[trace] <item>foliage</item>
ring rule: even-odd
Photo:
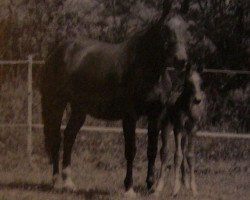
[[[16,1],[10,0],[6,0],[1,3],[0,13],[1,39],[1,44],[0,57],[6,59],[14,59],[26,57],[28,54],[35,53],[40,57],[45,57],[48,44],[56,39],[62,39],[66,37],[74,37],[79,34],[82,37],[89,37],[112,42],[118,42],[123,40],[140,28],[144,24],[146,24],[154,19],[161,11],[161,1],[151,0],[142,0],[138,1],[134,0],[123,1],[115,0],[57,0],[53,1],[47,0],[42,1],[28,0],[22,0]],[[249,65],[249,53],[250,49],[249,44],[249,15],[247,11],[250,9],[250,2],[241,0],[236,1],[228,0],[174,0],[173,10],[180,9],[182,1],[186,2],[186,18],[194,24],[192,32],[195,37],[191,42],[196,45],[191,48],[196,50],[196,55],[204,46],[200,45],[205,35],[208,40],[203,42],[207,44],[210,40],[216,47],[216,51],[211,55],[207,52],[203,55],[198,55],[198,57],[203,57],[205,62],[210,65],[224,67],[232,67],[236,68]]]
[[[112,0],[108,1],[100,0],[78,0],[74,1],[70,0],[56,1],[47,1],[21,0],[17,2],[6,0],[1,9],[0,24],[2,28],[1,39],[4,44],[2,45],[0,57],[7,59],[13,59],[22,58],[31,53],[35,53],[41,57],[45,57],[48,44],[56,39],[59,40],[68,37],[74,37],[79,34],[82,38],[87,37],[114,42],[120,41],[127,37],[128,32],[133,32],[137,27],[141,20],[147,20],[153,16],[155,12],[155,7],[150,7],[144,2],[134,0],[126,1],[120,1]]]
[[[195,28],[199,28],[193,33],[201,38],[205,36],[211,40],[216,47],[216,51],[211,55],[206,54],[203,56],[205,60],[203,61],[207,64],[211,66],[216,66],[220,68],[243,69],[247,69],[247,65],[249,67],[249,53],[250,48],[249,41],[250,41],[249,34],[249,13],[250,5],[249,1],[215,0],[194,0],[190,2],[190,8],[188,14],[189,18],[193,20],[196,24]]]

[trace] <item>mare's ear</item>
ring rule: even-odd
[[[171,9],[172,5],[172,0],[163,0],[162,5],[162,13],[160,18],[159,19],[159,24],[162,24],[169,13]]]

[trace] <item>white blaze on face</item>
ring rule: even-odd
[[[192,84],[194,88],[193,93],[194,96],[193,96],[196,100],[200,100],[200,103],[196,104],[191,103],[190,106],[190,112],[194,120],[200,121],[203,116],[204,116],[205,106],[204,102],[205,98],[205,94],[204,93],[201,89],[201,81],[202,81],[200,76],[195,70],[191,75],[189,79],[189,80]]]
[[[178,15],[173,17],[168,21],[168,25],[170,29],[174,32],[177,40],[177,43],[176,48],[177,46],[176,58],[179,60],[187,60],[187,41],[188,33],[187,31],[188,25],[183,19],[181,16]]]
[[[201,89],[201,78],[199,74],[195,71],[196,72],[192,72],[192,74],[189,79],[189,81],[193,84],[194,90],[194,96],[196,99],[200,99],[201,101],[203,93]]]

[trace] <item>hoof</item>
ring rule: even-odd
[[[173,197],[176,197],[180,190],[181,186],[180,182],[176,182],[178,183],[175,183],[173,194]]]
[[[67,191],[76,192],[77,190],[77,188],[73,182],[72,179],[68,178],[69,179],[64,180],[63,185],[63,189]]]
[[[157,185],[153,184],[150,189],[148,189],[149,194],[154,194],[156,191],[156,186]]]
[[[160,197],[161,193],[161,191],[155,191],[152,195],[157,199]]]
[[[192,192],[194,197],[197,197],[198,196],[198,192],[197,191],[193,192],[195,191]]]
[[[197,189],[192,189],[192,193],[194,197],[198,196],[198,194]]]
[[[59,175],[60,174],[55,174],[57,175],[53,175],[52,181],[53,187],[55,190],[61,190],[62,188],[62,184],[61,179]]]
[[[132,198],[136,199],[138,196],[138,194],[133,190],[135,189],[131,188],[129,190],[124,193],[124,197],[127,198]]]
[[[150,191],[154,191],[155,189],[154,179],[152,178],[148,178],[150,179],[147,179],[146,183],[147,181],[147,189]]]
[[[163,191],[164,185],[164,181],[160,179],[155,190],[155,193],[159,193]]]
[[[194,182],[193,184],[191,181],[191,190],[193,194],[193,196],[197,196],[198,195],[196,183]]]
[[[77,191],[77,188],[72,180],[71,175],[71,170],[70,166],[67,167],[62,170],[63,186],[63,188],[64,190],[73,192]]]

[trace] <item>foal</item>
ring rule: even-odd
[[[172,130],[174,131],[175,141],[176,151],[175,149],[174,164],[175,177],[174,190],[173,195],[176,196],[180,189],[181,185],[181,181],[187,188],[191,187],[193,194],[196,195],[197,191],[194,172],[194,137],[199,128],[201,120],[203,117],[205,109],[205,95],[203,91],[202,84],[202,80],[200,76],[200,70],[195,66],[189,66],[186,70],[185,80],[184,87],[182,92],[173,105],[167,106],[166,111],[163,118],[162,140],[161,157],[161,172],[159,182],[156,191],[161,191],[163,187],[164,183],[165,172],[166,165],[167,143],[169,135]],[[187,180],[185,168],[185,157],[187,160],[188,166],[190,170],[190,182]],[[180,171],[182,174],[182,179],[180,181]]]

